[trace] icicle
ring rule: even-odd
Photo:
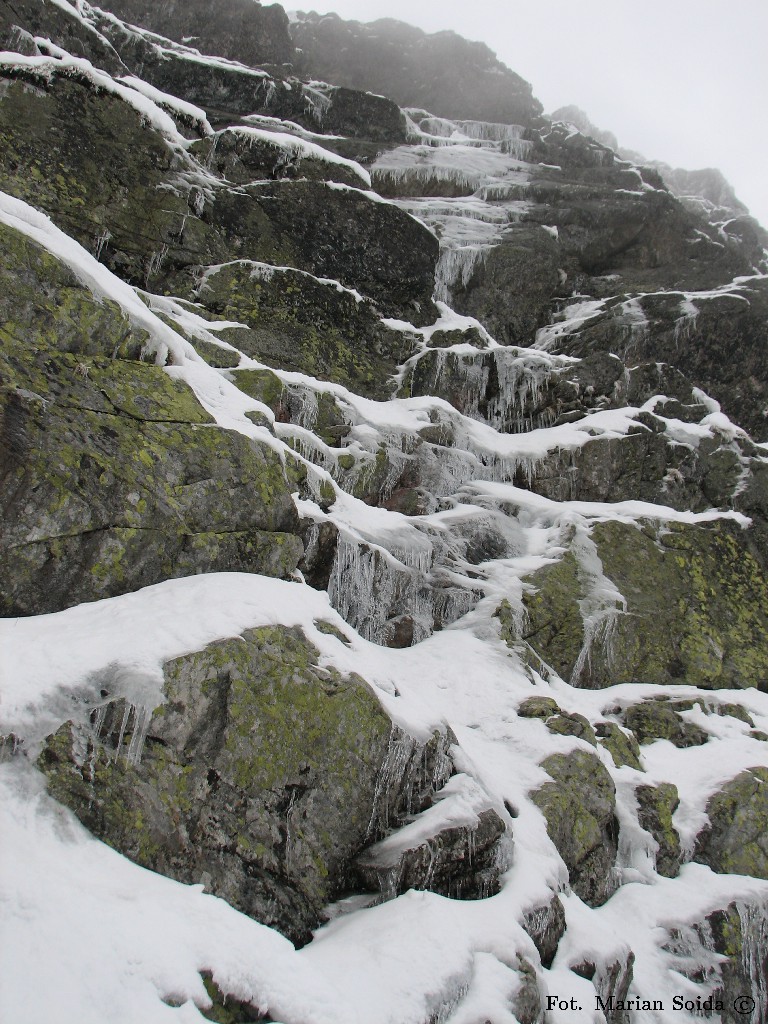
[[[689,340],[695,329],[699,313],[698,307],[689,299],[684,299],[680,305],[681,316],[675,320],[673,338],[677,348],[681,342]]]
[[[263,78],[260,87],[264,89],[264,96],[262,100],[263,106],[268,109],[269,108],[276,93],[277,88],[275,80],[271,78]]]
[[[578,562],[578,576],[586,591],[585,595],[579,602],[584,632],[584,641],[571,676],[571,685],[578,686],[585,671],[590,668],[593,646],[598,643],[604,652],[606,662],[609,668],[613,661],[613,646],[618,617],[627,611],[626,600],[616,587],[604,574],[602,564],[595,545],[584,526],[578,526],[570,549]]]
[[[458,248],[447,248],[441,249],[435,272],[435,283],[434,299],[450,305],[452,301],[452,289],[458,285],[465,289],[478,265],[483,263],[491,250],[492,246],[478,245],[468,245]]]
[[[303,87],[306,113],[312,115],[321,126],[331,105],[331,96],[327,93],[322,91],[317,87],[306,84]]]
[[[334,608],[365,638],[376,643],[383,643],[387,639],[387,621],[396,616],[409,615],[413,621],[413,642],[418,643],[432,633],[433,616],[431,588],[423,570],[419,567],[431,559],[431,551],[401,547],[400,553],[415,563],[412,568],[385,549],[371,546],[342,537],[337,545],[328,588],[329,598]]]
[[[329,600],[332,606],[367,639],[372,640],[378,633],[374,589],[376,571],[374,551],[344,537],[340,537],[336,549],[328,587]]]
[[[550,361],[533,357],[520,357],[505,348],[493,351],[498,382],[498,394],[488,401],[485,417],[486,421],[497,430],[508,432],[523,432],[547,425],[545,421],[555,419],[555,413],[550,409],[543,415],[525,414],[526,408],[536,408],[540,401],[545,386],[551,378],[552,368]]]
[[[169,248],[167,244],[163,244],[159,250],[151,254],[146,273],[145,282],[148,285],[150,281],[160,270],[169,252]]]
[[[377,776],[370,817],[366,835],[368,839],[379,831],[390,828],[390,797],[393,790],[399,790],[402,785],[407,765],[411,759],[416,746],[416,741],[393,727],[390,736],[386,756]]]
[[[129,744],[127,755],[127,761],[132,765],[136,766],[140,763],[146,738],[152,717],[152,709],[145,706],[136,706],[133,708],[134,714],[134,727]]]
[[[458,124],[447,119],[436,117],[428,117],[419,121],[419,127],[423,132],[437,136],[442,136],[449,139],[458,128]]]
[[[768,1019],[768,963],[765,958],[768,948],[768,903],[754,904],[737,903],[736,906],[741,926],[741,964],[750,981],[751,996],[755,1003],[749,1024],[758,1024]]]
[[[429,859],[427,867],[421,887],[425,890],[430,890],[433,882],[437,861],[437,852],[431,839],[427,839],[426,843],[426,847]]]
[[[376,869],[377,881],[381,896],[379,902],[387,902],[396,898],[399,893],[404,864],[402,860],[397,864],[390,867]]]
[[[311,388],[290,387],[288,391],[288,400],[293,422],[309,431],[313,431],[317,422],[318,412],[318,402],[317,393]]]
[[[681,974],[690,980],[696,980],[706,987],[708,994],[715,988],[719,979],[719,963],[721,958],[716,952],[711,927],[707,921],[704,925],[682,925],[672,930],[664,948],[667,953],[670,969]]]
[[[448,750],[451,744],[451,736],[447,733],[441,733],[438,742],[433,767],[431,779],[431,789],[434,794],[445,786],[452,774],[454,769],[453,762],[448,754]]]
[[[527,161],[531,154],[531,151],[534,145],[532,141],[515,138],[502,141],[500,149],[503,153],[508,154],[515,159],[522,161]]]
[[[105,228],[103,232],[96,238],[96,246],[94,254],[96,261],[100,261],[103,250],[106,245],[111,238],[111,232]]]
[[[504,143],[516,141],[521,141],[526,130],[525,126],[516,124],[507,124],[468,120],[456,121],[456,128],[467,138]]]
[[[478,172],[472,172],[456,167],[424,163],[398,167],[373,167],[375,178],[389,190],[399,190],[404,192],[421,188],[433,183],[445,183],[453,185],[457,189],[469,194],[482,185],[485,174]]]
[[[132,705],[126,702],[126,705],[124,710],[118,738],[115,748],[115,758],[119,757],[123,744],[124,736],[129,720],[131,713],[136,711]]]
[[[107,710],[107,705],[102,705],[93,712],[94,717],[93,719],[92,728],[94,737],[98,740],[101,738]]]
[[[621,306],[623,321],[623,330],[625,341],[625,355],[629,355],[635,345],[641,345],[647,338],[650,330],[648,321],[639,299],[634,298],[624,302]]]

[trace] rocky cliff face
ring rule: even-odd
[[[681,180],[673,195],[656,169],[624,160],[586,125],[543,118],[528,86],[473,44],[384,22],[370,28],[307,14],[291,22],[278,6],[114,3],[110,12],[64,0],[15,0],[0,7],[0,476],[2,828],[15,860],[2,868],[8,927],[19,952],[0,1001],[11,1016],[67,1022],[196,1020],[392,1024],[611,1021],[676,1023],[708,1010],[722,1022],[766,1019],[768,862],[764,840],[768,762],[768,469],[766,465],[766,257],[763,232],[711,177]],[[390,66],[394,46],[409,69],[387,98],[357,91]],[[477,86],[464,92],[464,60]]]
[[[402,22],[386,18],[367,24],[343,20],[337,16],[298,12],[292,17],[290,28],[291,37],[297,49],[296,66],[299,72],[353,88],[373,91],[391,97],[404,106],[422,107],[439,116],[526,124],[537,119],[542,112],[541,104],[533,97],[530,85],[503,64],[485,44],[466,40],[452,32],[426,33]]]

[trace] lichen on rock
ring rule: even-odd
[[[706,810],[710,822],[697,837],[694,858],[709,865],[714,871],[749,875],[759,878],[768,878],[768,768],[756,767],[741,773],[710,798]]]
[[[260,627],[165,665],[165,702],[156,710],[149,725],[142,760],[135,765],[103,746],[104,738],[92,735],[87,740],[90,755],[79,759],[72,725],[64,725],[48,742],[39,760],[53,796],[73,808],[92,832],[143,865],[190,883],[199,881],[243,911],[303,942],[320,919],[323,906],[351,880],[348,874],[352,856],[366,844],[375,803],[377,776],[389,748],[392,725],[372,691],[362,680],[320,667],[317,652],[298,629]]]
[[[572,888],[590,906],[600,906],[616,889],[618,881],[614,874],[614,863],[617,851],[618,826],[615,814],[615,786],[606,769],[595,755],[578,749],[569,754],[552,754],[541,765],[552,779],[532,794],[532,798],[546,818],[548,832],[567,867]]]

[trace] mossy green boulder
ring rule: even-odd
[[[554,699],[546,696],[533,696],[523,701],[518,709],[518,716],[525,718],[534,718],[539,719],[545,723],[548,730],[556,735],[573,736],[583,739],[596,747],[595,731],[585,716],[575,713],[569,713],[561,710]]]
[[[351,860],[366,845],[377,805],[377,780],[391,742],[392,724],[364,680],[320,666],[318,653],[298,628],[259,627],[165,664],[165,702],[153,714],[140,763],[132,763],[125,757],[132,727],[131,723],[116,751],[124,710],[121,701],[108,707],[99,739],[89,735],[90,757],[78,757],[72,725],[65,725],[49,740],[38,762],[48,777],[50,794],[71,808],[93,833],[141,864],[185,882],[200,882],[242,911],[302,942],[318,923],[322,907],[348,883]]]
[[[637,770],[642,770],[640,759],[640,749],[636,738],[630,733],[629,735],[613,722],[598,722],[595,726],[595,732],[601,746],[605,747],[611,755],[616,766],[620,767],[624,765],[631,767]]]
[[[560,709],[557,703],[553,698],[545,696],[533,696],[524,700],[520,705],[517,711],[518,716],[525,718],[533,718],[545,721],[551,717],[560,713]]]
[[[651,743],[658,739],[668,740],[678,748],[684,748],[702,745],[708,741],[709,735],[705,730],[681,717],[680,711],[673,702],[659,699],[645,701],[628,707],[623,714],[623,721],[626,727],[631,730],[640,745]]]
[[[549,731],[557,735],[572,736],[582,739],[596,747],[596,736],[593,728],[585,716],[575,713],[562,712],[547,719],[546,726]]]
[[[768,880],[768,768],[756,767],[743,772],[729,782],[708,801],[706,809],[710,824],[698,835],[693,859],[709,865],[715,872],[742,874]]]
[[[550,755],[541,766],[553,779],[532,794],[533,800],[545,816],[549,834],[567,867],[572,888],[589,906],[600,906],[616,889],[618,882],[614,874],[614,865],[617,852],[618,826],[615,814],[615,786],[609,774],[596,755],[580,750],[567,754]]]

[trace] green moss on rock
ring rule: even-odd
[[[357,300],[351,293],[297,271],[263,269],[244,263],[226,266],[207,276],[198,294],[208,307],[224,318],[244,324],[249,329],[238,334],[236,343],[247,355],[279,368],[299,371],[314,377],[342,384],[371,397],[388,398],[392,389],[390,379],[399,364],[411,354],[413,342],[407,334],[384,327],[377,311],[370,302]],[[239,376],[262,373],[262,371],[240,371]]]
[[[226,995],[215,982],[210,972],[204,972],[202,976],[206,991],[211,1001],[211,1007],[200,1011],[204,1018],[217,1024],[259,1024],[268,1020],[256,1007],[251,1004]]]
[[[584,740],[593,746],[597,745],[595,733],[590,723],[583,715],[562,712],[553,716],[546,721],[547,729],[554,734],[568,736],[574,736]]]
[[[129,102],[94,85],[87,76],[69,71],[42,76],[33,69],[17,68],[3,75],[3,101],[0,105],[0,143],[5,157],[0,175],[0,188],[48,213],[56,223],[125,280],[145,288],[193,298],[194,268],[227,263],[242,256],[281,266],[293,266],[368,294],[384,313],[420,323],[432,323],[437,313],[431,300],[439,244],[427,229],[393,205],[376,202],[358,188],[333,188],[321,181],[277,181],[234,187],[225,182],[202,193],[199,183],[202,174],[212,177],[190,153],[168,142]]]
[[[235,371],[232,375],[233,380],[241,391],[268,406],[280,421],[285,418],[284,394],[285,390],[283,383],[277,375],[266,369],[244,369]]]
[[[591,906],[601,905],[615,891],[617,884],[613,869],[617,850],[618,827],[615,815],[615,787],[606,769],[594,754],[580,750],[565,754],[555,754],[545,760],[541,766],[553,779],[532,794],[532,798],[546,818],[548,832],[568,868],[571,886],[578,895]]]
[[[560,709],[555,700],[552,698],[544,696],[536,696],[525,699],[519,706],[517,712],[520,717],[541,719],[545,721],[551,717],[560,713]]]
[[[768,878],[768,768],[756,767],[742,773],[728,783],[709,800],[706,808],[710,823],[697,838],[694,859],[709,865],[715,872],[751,875],[758,878]]]
[[[645,701],[627,708],[623,715],[624,724],[632,731],[640,745],[651,743],[658,739],[668,740],[676,746],[682,748],[702,745],[708,741],[709,737],[708,733],[695,724],[685,721],[672,703],[661,699]]]
[[[579,676],[578,684],[596,688],[622,682],[686,683],[706,688],[768,688],[768,579],[750,547],[750,534],[727,519],[699,525],[671,524],[660,532],[617,522],[598,523],[591,534],[606,577],[614,583],[627,602],[626,615],[618,611],[610,631],[610,643],[599,637],[591,642],[589,656]],[[590,581],[570,551],[560,561],[533,574],[529,581],[536,589],[523,597],[529,622],[522,635],[539,655],[565,679],[571,679],[587,639],[579,603],[589,596]]]
[[[601,745],[605,747],[610,753],[616,766],[626,765],[638,770],[642,770],[640,759],[640,749],[636,738],[631,734],[627,735],[615,722],[598,722],[595,727],[595,731]]]
[[[216,426],[186,384],[169,376],[160,366],[137,361],[147,341],[114,303],[98,300],[55,258],[11,229],[3,233],[8,244],[0,261],[0,415],[2,492],[0,496],[0,607],[5,615],[39,613],[125,592],[169,578],[203,571],[238,570],[285,576],[294,570],[303,551],[290,485],[279,456],[268,447]]]
[[[298,628],[260,627],[165,665],[165,703],[154,712],[141,762],[135,765],[98,743],[85,760],[74,755],[72,726],[65,726],[48,741],[39,761],[54,797],[72,808],[95,834],[141,864],[187,882],[205,880],[209,888],[245,912],[301,941],[318,922],[321,909],[346,882],[351,859],[365,844],[374,811],[377,777],[390,743],[391,723],[370,688],[358,677],[344,677],[332,668],[320,668],[317,652]]]
[[[285,132],[271,139],[264,136],[255,136],[246,129],[235,127],[222,130],[213,138],[206,138],[192,145],[191,150],[204,165],[228,181],[241,185],[264,179],[307,179],[313,181],[333,181],[359,188],[366,188],[367,184],[362,175],[353,168],[334,160],[335,154],[330,152],[325,160],[321,155],[307,156],[301,140],[298,136],[294,145],[285,142]]]
[[[652,835],[658,845],[656,856],[656,871],[666,877],[675,877],[679,871],[681,860],[681,846],[679,836],[672,822],[672,817],[679,804],[678,788],[672,783],[663,783],[657,786],[644,785],[637,787],[635,792],[638,805],[638,819],[641,826]]]

